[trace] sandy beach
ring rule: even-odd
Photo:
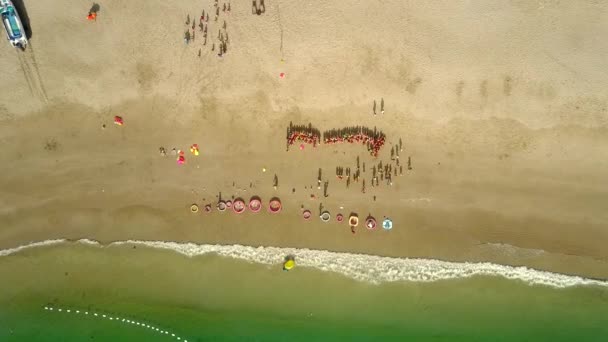
[[[229,12],[220,8],[217,22],[212,1],[102,1],[96,22],[86,20],[89,3],[23,0],[32,35],[26,52],[15,51],[6,41],[0,49],[0,67],[3,71],[0,103],[0,250],[47,239],[90,239],[106,243],[127,239],[306,248],[393,256],[520,265],[555,272],[608,280],[608,210],[608,67],[608,4],[597,1],[554,2],[496,1],[405,2],[401,1],[296,2],[266,0],[264,13],[253,14],[250,1],[233,1]],[[290,124],[315,126],[320,132],[351,126],[374,127],[386,135],[386,143],[375,158],[359,143],[286,148],[285,133]],[[271,196],[282,199],[282,213],[190,213],[190,204],[216,203],[220,192],[223,198],[260,196],[266,205]],[[353,235],[347,224],[334,221],[336,213],[392,218],[394,229],[369,231],[360,226]],[[371,168],[380,162],[398,169],[389,152],[402,141],[404,149],[399,152],[403,173],[393,177],[393,185],[371,186]],[[347,184],[335,176],[336,167],[356,168],[357,156],[367,167],[360,177],[368,183],[362,194],[362,181]],[[326,198],[317,186],[318,169],[329,183]],[[178,166],[172,148],[186,150],[186,163]],[[317,219],[320,206],[333,214],[328,224]],[[187,149],[193,144],[200,146],[200,155],[194,157]],[[311,210],[314,219],[304,221],[301,208]],[[384,113],[373,109],[374,101],[385,103]],[[211,13],[200,30],[201,11]],[[124,118],[123,126],[113,124],[115,115]],[[186,45],[185,31],[196,33]],[[217,56],[221,45],[226,43],[226,52]],[[405,167],[410,156],[412,170]]]

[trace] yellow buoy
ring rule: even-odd
[[[295,266],[295,261],[292,259],[288,260],[284,263],[284,269],[286,270],[290,270],[294,268]]]

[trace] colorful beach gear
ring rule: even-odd
[[[324,211],[320,216],[320,218],[322,222],[326,222],[330,221],[331,216],[329,212],[328,211]]]
[[[385,218],[383,221],[382,226],[385,230],[391,230],[393,227],[393,222],[389,218]]]
[[[224,201],[220,201],[219,203],[218,201],[217,207],[218,211],[222,212],[226,210],[227,208],[227,206],[225,202]]]
[[[256,213],[260,211],[262,207],[261,199],[259,197],[255,196],[250,199],[249,206],[250,211]]]
[[[366,220],[366,227],[368,230],[372,230],[376,229],[377,223],[374,217],[369,216]]]
[[[295,266],[295,260],[293,259],[288,259],[288,260],[284,262],[283,267],[284,270],[287,271],[292,270]]]
[[[356,227],[358,225],[359,221],[359,219],[357,215],[352,213],[349,219],[349,225],[352,227]]]
[[[269,211],[272,213],[277,213],[281,211],[282,209],[282,205],[279,199],[275,197],[276,198],[272,198],[269,203]]]
[[[198,156],[199,154],[199,149],[198,144],[194,144],[190,146],[190,151],[193,155]]]
[[[243,199],[237,198],[239,199],[235,199],[232,205],[232,208],[235,213],[239,214],[244,212],[246,208],[246,205]]]

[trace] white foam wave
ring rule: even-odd
[[[6,256],[12,254],[17,253],[23,250],[31,248],[46,246],[58,244],[66,242],[66,240],[62,239],[57,239],[55,240],[47,240],[39,242],[35,242],[17,247],[8,249],[0,250],[0,257],[2,256]]]
[[[427,282],[477,276],[500,276],[508,279],[519,280],[532,285],[544,285],[557,288],[563,288],[575,286],[595,286],[608,287],[608,281],[598,280],[537,270],[524,267],[517,267],[486,263],[451,262],[429,259],[396,258],[352,253],[343,253],[318,250],[271,247],[255,247],[236,245],[215,245],[153,241],[129,240],[114,242],[106,246],[140,245],[158,249],[170,250],[191,257],[208,254],[212,254],[269,265],[281,264],[286,255],[295,255],[298,266],[315,268],[320,270],[338,273],[357,280],[375,283],[402,281]],[[64,240],[49,240],[0,251],[0,257],[16,253],[28,248],[52,245],[68,241]],[[89,240],[79,240],[78,243],[103,247],[99,242]]]

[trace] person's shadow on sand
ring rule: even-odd
[[[98,13],[100,10],[100,5],[96,3],[93,3],[92,7],[90,8],[89,13]]]

